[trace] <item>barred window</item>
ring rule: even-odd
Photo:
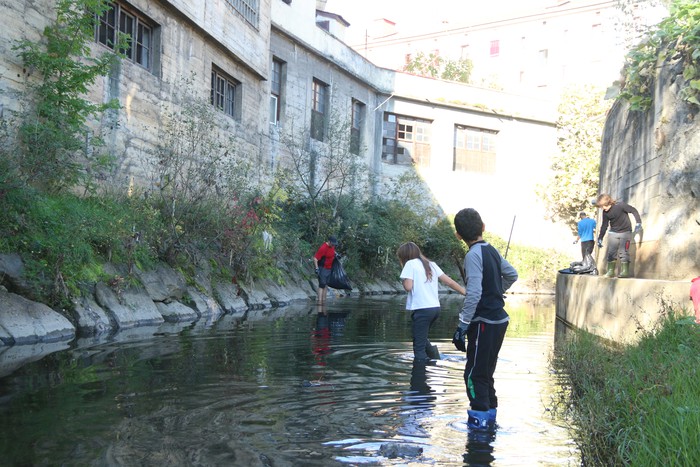
[[[154,36],[157,26],[152,22],[141,15],[136,11],[126,7],[118,2],[112,2],[108,10],[95,19],[95,40],[100,43],[114,50],[119,42],[118,34],[124,34],[127,38],[127,44],[117,52],[122,54],[129,60],[149,70],[153,68],[153,49]]]
[[[259,0],[226,0],[228,4],[232,7],[249,23],[256,28],[258,28],[259,14]]]

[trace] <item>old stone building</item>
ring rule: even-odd
[[[265,186],[298,148],[313,156],[317,164],[341,145],[345,148],[333,157],[353,157],[362,164],[362,180],[352,181],[364,196],[386,196],[400,174],[416,171],[426,183],[425,200],[435,199],[447,214],[469,205],[484,212],[488,230],[507,237],[515,215],[520,219],[514,237],[518,242],[563,249],[570,243],[569,229],[543,220],[543,201],[536,198],[533,187],[546,178],[551,157],[556,154],[555,109],[548,101],[395,72],[372,64],[337,37],[344,19],[327,12],[317,12],[315,0],[116,0],[112,12],[99,19],[92,50],[96,54],[109,50],[117,30],[125,31],[136,38],[125,59],[93,88],[90,98],[98,102],[116,97],[122,106],[98,122],[106,136],[107,148],[119,161],[113,182],[125,190],[132,182],[146,187],[153,182],[154,155],[170,111],[181,105],[183,94],[197,94],[217,109],[217,132],[238,142],[237,156],[249,159],[256,166],[255,183]],[[24,0],[0,5],[0,11],[11,26],[0,40],[2,105],[7,119],[19,108],[26,80],[34,79],[11,48],[20,39],[39,40],[42,28],[53,19],[52,2]]]

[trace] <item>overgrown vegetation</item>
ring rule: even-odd
[[[563,95],[559,108],[559,116],[557,121],[558,145],[560,151],[552,162],[551,168],[552,174],[546,184],[537,187],[538,196],[545,201],[547,208],[546,217],[554,222],[566,223],[576,232],[579,211],[587,211],[591,209],[590,200],[598,194],[598,188],[601,142],[606,113],[611,104],[604,100],[604,92],[589,86],[568,89]]]
[[[571,383],[570,394],[564,395],[559,410],[565,411],[582,454],[584,464],[605,466],[618,465],[700,465],[700,400],[697,395],[700,384],[700,335],[692,317],[682,318],[669,310],[654,331],[644,333],[637,344],[623,347],[614,347],[587,333],[578,332],[557,350],[555,365],[568,374]]]
[[[665,62],[679,62],[682,67],[685,82],[681,90],[681,97],[690,104],[700,106],[700,67],[697,62],[700,57],[700,4],[695,0],[673,0],[669,6],[669,16],[649,31],[638,45],[631,49],[626,58],[620,97],[628,101],[633,110],[646,110],[650,107],[653,97],[653,85],[659,64]]]
[[[42,42],[20,41],[14,48],[24,63],[28,89],[23,102],[25,106],[18,124],[16,152],[8,154],[16,160],[18,170],[16,174],[18,181],[40,187],[45,190],[56,191],[76,186],[91,187],[92,178],[87,175],[92,171],[99,170],[110,161],[100,153],[100,136],[93,133],[86,125],[89,119],[100,114],[109,108],[115,108],[119,105],[113,100],[99,105],[84,99],[85,94],[98,77],[106,74],[112,64],[119,58],[115,55],[107,52],[94,58],[90,53],[95,17],[99,17],[111,6],[105,0],[83,0],[79,2],[68,0],[61,0],[56,3],[56,21],[44,29]]]
[[[120,286],[131,281],[136,268],[146,268],[163,260],[192,278],[198,265],[205,261],[222,280],[249,281],[266,278],[282,282],[290,274],[313,276],[309,258],[330,233],[339,237],[347,268],[356,285],[377,278],[397,278],[400,269],[394,253],[401,242],[414,241],[456,279],[466,247],[455,238],[452,224],[426,194],[424,183],[416,173],[406,173],[384,197],[367,197],[370,182],[348,123],[334,116],[323,126],[323,141],[317,141],[307,133],[293,131],[279,138],[289,158],[277,162],[271,186],[261,187],[259,169],[240,146],[234,128],[228,128],[207,97],[195,93],[191,75],[174,88],[176,106],[164,106],[156,151],[144,154],[144,165],[151,164],[149,190],[132,185],[125,193],[97,180],[109,169],[109,155],[100,153],[99,139],[89,127],[107,110],[119,108],[116,102],[100,105],[91,104],[86,93],[119,56],[109,54],[91,60],[88,45],[93,38],[94,21],[110,7],[106,0],[58,1],[56,23],[47,28],[41,43],[21,42],[15,49],[32,70],[24,100],[28,104],[12,119],[3,119],[0,134],[0,252],[20,253],[26,267],[26,294],[57,308],[71,308],[72,298],[88,291],[97,280]],[[534,285],[553,280],[552,254],[532,249],[520,249],[512,245],[510,258],[524,278],[531,277]],[[119,265],[120,276],[107,275],[104,265],[109,262]],[[506,242],[493,238],[502,251]]]

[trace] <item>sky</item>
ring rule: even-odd
[[[351,45],[364,42],[365,31],[371,28],[371,24],[374,20],[384,18],[397,23],[397,32],[402,35],[454,28],[475,24],[506,16],[518,16],[526,11],[556,4],[558,0],[491,0],[487,2],[483,0],[434,0],[430,2],[419,0],[327,0],[326,11],[339,14],[351,24],[346,36],[347,42]]]

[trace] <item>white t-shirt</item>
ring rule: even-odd
[[[416,258],[406,262],[400,276],[401,279],[413,279],[413,290],[407,293],[406,310],[414,310],[426,308],[432,308],[440,306],[438,294],[438,278],[445,273],[433,262],[429,263],[432,270],[432,280],[428,282],[423,264],[420,259]]]

